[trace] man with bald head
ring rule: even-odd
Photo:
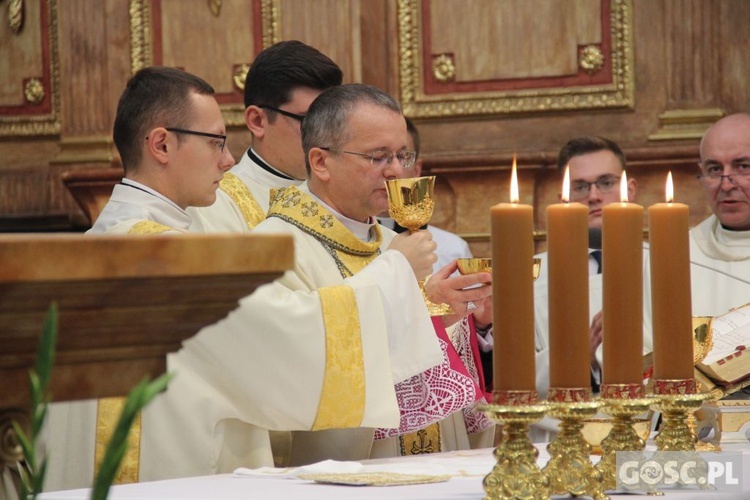
[[[694,316],[714,316],[723,314],[734,308],[750,302],[750,114],[740,113],[722,118],[707,130],[701,142],[698,180],[702,186],[713,214],[690,231],[690,246],[692,294],[692,312]],[[647,310],[644,319],[650,323],[650,296],[644,296],[644,305]]]

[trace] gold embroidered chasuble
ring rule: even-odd
[[[360,426],[364,409],[364,371],[361,335],[355,297],[351,287],[340,285],[321,288],[319,292],[325,328],[326,348],[326,363],[323,388],[317,417],[312,430],[318,430],[339,427],[355,427]],[[318,240],[333,258],[343,278],[349,277],[363,269],[379,254],[382,237],[379,225],[372,226],[376,237],[372,242],[363,242],[315,200],[292,187],[272,191],[272,199],[268,217],[277,217],[294,225]],[[342,412],[346,417],[342,419]]]
[[[237,175],[226,171],[220,183],[220,187],[235,204],[238,208],[249,228],[251,229],[264,220],[266,215],[265,212],[257,202],[248,188]]]

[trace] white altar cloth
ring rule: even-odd
[[[483,449],[365,461],[361,462],[365,471],[385,471],[399,473],[433,474],[438,475],[451,474],[451,479],[446,482],[399,486],[351,486],[323,484],[297,478],[302,468],[281,470],[277,469],[269,473],[228,474],[149,482],[115,486],[110,491],[109,500],[198,500],[207,499],[242,500],[250,498],[276,499],[296,498],[330,500],[345,499],[399,500],[428,499],[480,499],[485,497],[481,479],[492,469],[495,462],[491,449]],[[746,499],[750,497],[750,449],[744,452],[743,470],[744,491],[734,494],[722,493],[718,496],[722,500]],[[88,489],[43,493],[39,498],[45,500],[88,500],[90,493]],[[695,500],[705,498],[710,492],[695,489],[671,490],[664,490],[666,499]],[[550,458],[543,445],[538,445],[540,466]],[[628,494],[624,499],[655,498],[644,495]]]

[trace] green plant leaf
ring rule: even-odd
[[[94,484],[91,496],[91,500],[106,500],[110,488],[114,480],[123,458],[127,449],[127,440],[128,434],[138,414],[154,397],[165,389],[174,374],[167,373],[149,383],[148,378],[141,381],[129,394],[112,436],[108,444],[97,475]]]

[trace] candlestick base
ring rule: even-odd
[[[687,421],[688,415],[700,408],[704,401],[711,397],[707,394],[699,393],[697,394],[666,394],[656,395],[657,402],[655,408],[662,412],[662,424],[656,439],[656,443],[658,451],[695,451],[695,443],[696,439]]]
[[[603,452],[602,458],[595,468],[602,473],[602,489],[606,491],[616,489],[616,451],[642,451],[645,447],[645,440],[635,431],[633,416],[646,412],[657,399],[651,398],[641,398],[639,399],[606,399],[602,408],[603,412],[613,417],[612,429],[601,445]]]
[[[500,500],[520,498],[527,499],[546,499],[550,497],[549,480],[541,471],[537,464],[538,451],[532,444],[528,436],[529,426],[543,417],[546,409],[546,405],[517,405],[513,406],[495,405],[482,405],[477,408],[486,414],[489,418],[503,426],[503,438],[494,453],[497,463],[483,481],[483,485],[486,495],[485,500]]]
[[[594,467],[589,458],[591,447],[583,437],[581,430],[583,426],[583,420],[594,415],[603,404],[599,401],[590,402],[549,402],[548,416],[561,420],[559,433],[547,448],[551,457],[542,472],[549,478],[551,494],[562,494],[569,493],[575,496],[589,496],[597,500],[609,499],[602,489],[602,473]]]
[[[704,401],[711,398],[710,394],[696,393],[696,383],[695,378],[689,379],[658,379],[654,381],[654,397],[658,400],[654,408],[662,411],[662,425],[656,438],[657,450],[662,451],[695,451],[695,444],[696,438],[687,422],[688,415],[700,408]]]

